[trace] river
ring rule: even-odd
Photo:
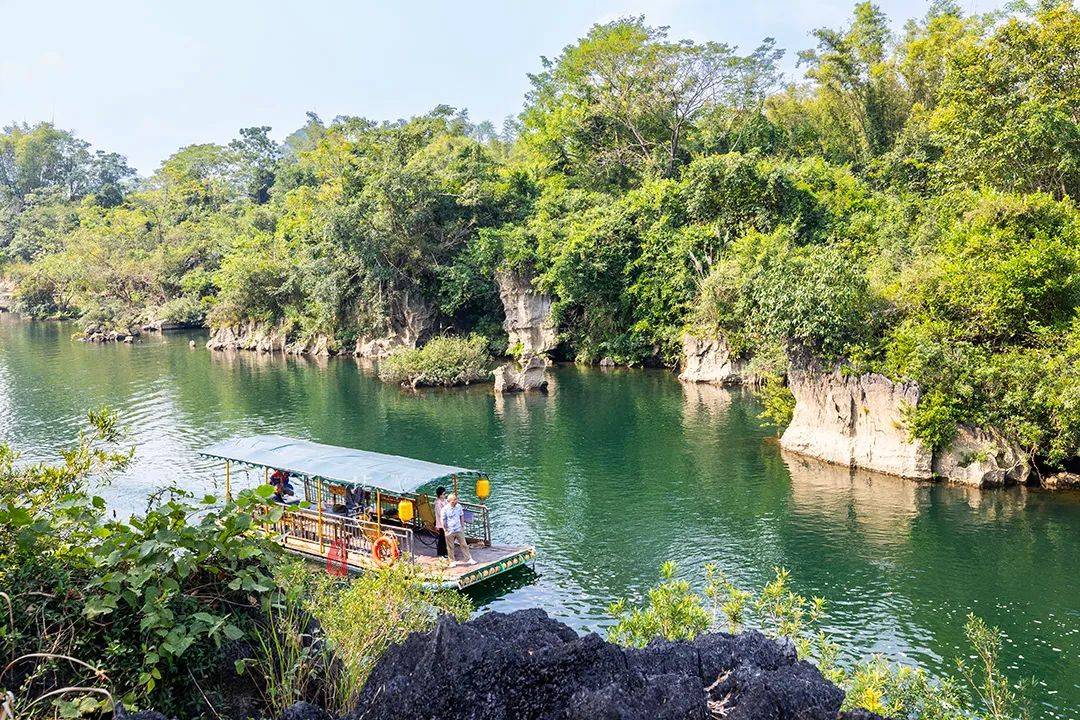
[[[24,460],[50,459],[84,427],[85,410],[106,404],[120,411],[128,442],[138,448],[134,464],[100,491],[119,512],[139,511],[151,491],[175,482],[196,491],[221,487],[222,469],[194,454],[199,447],[232,435],[278,432],[330,443],[485,469],[493,477],[493,533],[496,541],[536,544],[535,574],[516,573],[474,597],[480,607],[506,611],[536,605],[580,630],[603,630],[612,599],[641,600],[665,559],[678,561],[679,574],[700,583],[705,562],[716,562],[740,587],[757,588],[769,580],[776,565],[790,569],[796,590],[828,599],[827,630],[851,649],[921,664],[938,674],[965,652],[962,628],[967,612],[974,612],[1005,632],[1004,662],[1010,674],[1039,679],[1031,694],[1036,718],[1079,718],[1080,709],[1080,494],[1017,489],[988,491],[912,482],[813,462],[781,452],[771,431],[759,425],[757,403],[743,391],[684,385],[664,371],[557,367],[549,395],[494,397],[489,386],[414,393],[381,384],[369,369],[350,359],[302,359],[208,352],[203,334],[150,335],[134,345],[97,346],[71,341],[72,325],[24,322],[0,312],[0,439],[22,452]]]

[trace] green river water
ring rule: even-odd
[[[744,588],[759,588],[779,565],[790,569],[797,590],[829,600],[828,630],[853,650],[921,664],[940,674],[965,650],[961,626],[970,610],[1005,631],[1005,664],[1011,674],[1039,679],[1031,694],[1036,718],[1080,718],[1080,494],[1017,489],[989,491],[910,482],[814,462],[781,452],[771,431],[759,425],[754,399],[737,390],[682,385],[666,371],[556,368],[549,395],[494,397],[489,386],[414,394],[380,383],[371,371],[351,359],[311,360],[208,352],[201,334],[150,335],[135,345],[96,346],[70,341],[71,325],[26,323],[0,313],[0,438],[35,461],[75,438],[88,408],[108,404],[121,412],[137,461],[101,492],[120,512],[140,510],[151,490],[172,483],[220,491],[221,468],[195,456],[195,449],[218,439],[245,433],[278,432],[340,445],[406,455],[489,471],[493,479],[492,512],[495,541],[537,545],[535,572],[516,572],[474,595],[479,606],[503,611],[538,606],[580,630],[603,630],[612,599],[640,600],[664,560],[677,560],[680,574],[700,581],[703,563],[714,561]]]

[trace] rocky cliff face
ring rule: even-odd
[[[8,312],[13,310],[14,304],[13,298],[15,289],[14,283],[0,278],[0,312]]]
[[[376,359],[383,358],[400,349],[414,349],[430,335],[435,325],[435,311],[420,298],[414,294],[406,293],[402,298],[392,303],[389,314],[385,320],[385,333],[357,338],[353,353],[356,357]]]
[[[209,350],[248,350],[260,352],[283,352],[287,342],[287,337],[280,324],[269,324],[252,321],[226,325],[214,328],[206,345]]]
[[[424,720],[506,720],[526,718],[653,720],[702,720],[719,717],[734,720],[837,720],[844,693],[826,680],[812,664],[798,660],[792,643],[773,641],[755,631],[734,636],[722,633],[702,635],[692,642],[655,641],[646,649],[628,649],[608,643],[595,634],[581,636],[540,610],[522,610],[508,615],[491,612],[461,625],[444,617],[432,632],[413,634],[402,645],[391,648],[379,661],[366,684],[351,720]],[[860,719],[876,717],[859,712]]]
[[[212,350],[246,350],[267,353],[281,352],[292,355],[325,356],[337,354],[342,351],[333,338],[323,333],[302,337],[291,335],[282,322],[267,323],[250,320],[213,328],[206,346]],[[382,358],[401,348],[414,348],[429,334],[434,326],[435,311],[418,298],[406,294],[401,300],[392,304],[390,314],[385,320],[385,334],[358,338],[352,350],[355,356],[363,358]]]
[[[546,369],[547,365],[540,357],[533,355],[522,364],[514,363],[507,363],[496,368],[493,372],[495,378],[494,389],[495,393],[506,393],[528,391],[543,391],[547,389]]]
[[[918,404],[920,394],[917,385],[892,382],[880,374],[845,376],[838,370],[828,373],[809,370],[791,370],[788,376],[788,382],[796,401],[793,419],[781,438],[781,446],[786,449],[843,465],[854,466],[909,478],[928,479],[932,476],[932,450],[921,442],[910,442],[902,417],[903,407]]]
[[[932,467],[934,474],[954,482],[981,487],[996,487],[1027,482],[1030,474],[1030,465],[1028,457],[1020,448],[997,432],[961,426],[949,447],[934,453]]]
[[[903,416],[904,408],[919,404],[920,390],[915,384],[893,382],[878,374],[846,376],[839,371],[827,372],[803,369],[789,371],[788,382],[796,400],[793,419],[781,438],[781,446],[788,450],[842,465],[862,468],[907,478],[928,479],[933,477],[976,487],[994,487],[1027,482],[1030,476],[1030,462],[1023,450],[996,431],[962,426],[950,446],[935,452],[923,442],[909,439]]]
[[[557,346],[557,331],[551,315],[552,299],[550,295],[538,292],[533,288],[530,280],[515,272],[496,271],[496,279],[505,315],[503,326],[509,337],[510,348],[520,347],[522,357],[547,354]]]
[[[741,383],[744,379],[745,363],[733,358],[726,342],[720,338],[702,338],[687,333],[683,338],[683,346],[680,379],[686,382],[715,384],[720,385],[732,385]]]
[[[245,350],[266,353],[279,352],[292,355],[326,356],[334,353],[332,341],[325,335],[318,335],[306,338],[290,337],[281,323],[273,324],[248,321],[239,323],[221,326],[214,329],[206,345],[210,350]]]

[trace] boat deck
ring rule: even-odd
[[[535,548],[528,546],[493,545],[485,547],[478,543],[471,544],[469,549],[476,565],[467,565],[462,562],[458,551],[459,564],[451,568],[448,558],[437,557],[434,536],[424,535],[415,538],[412,556],[404,553],[399,561],[410,561],[421,567],[428,587],[446,589],[462,589],[532,561],[536,556]],[[324,544],[321,549],[319,543],[294,536],[284,536],[282,543],[286,549],[315,559],[326,560],[328,547]],[[350,551],[346,562],[350,572],[358,572],[371,569],[374,565],[369,555]]]

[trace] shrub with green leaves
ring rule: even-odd
[[[419,348],[398,351],[379,363],[378,371],[381,381],[413,387],[466,385],[488,379],[490,374],[491,357],[488,353],[488,341],[481,335],[473,335],[466,338],[447,336],[435,338]]]
[[[83,435],[77,445],[62,453],[62,463],[18,466],[13,452],[0,446],[0,580],[11,601],[13,625],[3,636],[8,651],[21,657],[1,680],[27,703],[64,686],[105,688],[113,699],[132,705],[152,706],[187,715],[204,703],[189,691],[191,678],[203,686],[215,682],[218,647],[246,635],[262,598],[275,587],[269,571],[282,550],[257,528],[280,512],[279,507],[264,511],[270,487],[241,493],[235,501],[222,504],[211,495],[197,500],[175,488],[152,497],[146,513],[123,520],[113,519],[101,498],[87,493],[86,484],[91,477],[100,479],[126,464],[132,453],[118,450],[117,417],[110,411],[90,413],[92,431]],[[94,702],[89,694],[76,691],[56,696],[56,702]],[[90,664],[92,669],[59,658],[62,654]],[[39,711],[50,710],[47,702],[38,706]]]
[[[275,590],[264,598],[264,609],[253,625],[252,656],[235,661],[238,672],[255,677],[267,708],[276,716],[298,700],[316,704],[334,715],[344,715],[356,708],[356,701],[374,665],[390,646],[403,642],[410,633],[429,630],[443,613],[464,622],[473,611],[469,598],[455,591],[436,591],[425,588],[416,566],[402,562],[346,580],[328,576],[301,560],[281,562],[274,570]]]
[[[633,609],[622,599],[612,604],[609,611],[616,622],[608,630],[609,639],[625,646],[644,647],[653,639],[691,640],[702,632],[721,628],[733,634],[752,627],[772,637],[790,638],[801,658],[814,661],[824,676],[845,690],[844,711],[862,708],[897,720],[1026,720],[1027,713],[1022,691],[1026,683],[1013,684],[1000,669],[1001,632],[970,614],[964,628],[976,662],[957,661],[957,677],[934,678],[922,668],[888,662],[882,656],[873,656],[845,665],[838,662],[843,648],[819,628],[825,616],[826,601],[819,597],[807,597],[793,590],[789,570],[774,568],[775,577],[758,592],[738,588],[715,564],[705,566],[706,585],[700,594],[687,581],[674,579],[676,567],[670,560],[661,566],[662,582],[649,591],[646,605]]]
[[[684,580],[675,579],[676,565],[669,560],[660,566],[661,583],[648,591],[648,604],[641,608],[629,608],[625,600],[616,601],[609,606],[609,612],[617,621],[608,631],[608,639],[619,644],[635,647],[644,647],[653,639],[658,637],[670,640],[689,640],[709,628],[710,616],[703,604],[701,597],[692,591],[690,583]]]

